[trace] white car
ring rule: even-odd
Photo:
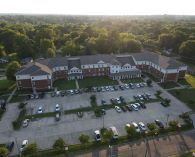
[[[43,109],[41,105],[38,109],[37,113],[39,113],[37,114],[43,113]]]
[[[121,108],[119,106],[115,106],[115,110],[120,113],[121,112]]]
[[[29,123],[29,119],[25,119],[22,124],[23,127],[27,127]]]
[[[140,88],[140,84],[136,84],[136,87],[139,88]]]
[[[136,111],[138,111],[138,107],[134,104],[131,104],[131,107]]]
[[[140,130],[137,123],[135,122],[132,123],[132,124],[135,128],[136,132],[138,132],[139,134]]]
[[[146,128],[144,123],[143,122],[139,122],[138,124],[140,128],[142,131],[146,131]]]
[[[60,111],[60,107],[59,104],[56,104],[55,107],[55,111],[58,112]]]
[[[117,104],[121,104],[121,102],[120,98],[116,98],[115,101],[116,99]]]
[[[28,140],[23,140],[22,144],[20,148],[20,152],[22,152],[27,144],[28,144]]]
[[[94,131],[95,135],[95,140],[97,141],[101,141],[100,131],[99,130],[95,130],[97,131]]]
[[[125,126],[128,128],[131,126],[128,122]]]
[[[60,91],[56,91],[56,96],[60,96]]]
[[[127,84],[124,85],[126,89],[129,89],[129,85]]]

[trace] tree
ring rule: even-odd
[[[40,42],[40,53],[44,55],[46,57],[48,57],[50,55],[54,55],[53,50],[55,52],[56,49],[53,41],[49,39],[41,39]]]
[[[2,57],[6,56],[5,49],[4,51],[4,46],[0,44],[0,57]]]
[[[20,67],[21,67],[19,63],[17,61],[13,61],[9,63],[6,70],[6,75],[7,79],[11,80],[15,80],[15,74]]]
[[[169,121],[169,125],[172,130],[177,130],[178,128],[178,121],[172,120],[173,121]]]
[[[48,48],[47,53],[48,55],[46,56],[51,57],[55,57],[56,55],[55,50],[51,48]]]
[[[167,34],[163,33],[165,34],[160,34],[159,38],[159,42],[161,47],[167,49],[173,48],[174,42],[174,38],[173,34]]]
[[[141,52],[142,48],[142,46],[141,42],[134,39],[131,39],[127,41],[127,45],[126,49],[128,49],[125,51],[130,52]]]
[[[194,58],[195,58],[195,40],[188,40],[184,42],[183,42],[179,48],[179,52],[182,57],[191,59]]]
[[[4,147],[0,147],[0,157],[7,157],[9,153],[8,149]]]
[[[89,141],[89,136],[84,134],[81,134],[79,138],[80,142],[83,144],[87,144]]]
[[[110,139],[111,141],[112,135],[112,134],[111,130],[108,130],[106,129],[102,132],[102,136],[104,140],[108,142]]]
[[[38,152],[38,148],[36,143],[31,143],[33,144],[29,144],[25,146],[23,151],[22,152],[23,155],[30,155],[34,154]]]
[[[53,145],[53,149],[59,150],[63,150],[65,145],[65,143],[63,139],[62,138],[58,138]]]
[[[126,125],[126,131],[129,137],[134,138],[137,134],[135,127],[131,125],[132,126],[128,127]]]
[[[158,130],[155,124],[153,123],[148,123],[147,126],[150,131],[151,134],[153,135],[157,135],[158,134]]]

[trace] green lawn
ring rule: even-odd
[[[170,89],[175,87],[179,87],[179,85],[177,83],[173,82],[168,82],[164,83],[159,83],[159,85],[165,89]]]
[[[94,86],[96,87],[101,86],[116,85],[118,85],[118,82],[115,80],[111,80],[110,78],[104,77],[87,77],[89,78],[85,78],[82,80],[78,80],[79,86],[81,88],[86,88]]]
[[[138,83],[143,82],[145,81],[141,78],[134,78],[130,79],[128,79],[120,80],[124,83]]]
[[[173,90],[168,91],[177,98],[183,102],[193,110],[195,110],[195,89],[177,89]]]
[[[190,87],[190,85],[187,81],[186,79],[182,79],[178,81],[179,84],[184,85],[189,85]]]
[[[2,95],[10,92],[14,89],[15,85],[15,81],[5,80],[0,80],[0,95]]]
[[[74,80],[58,80],[57,82],[56,80],[53,86],[56,87],[57,87],[58,90],[63,90],[76,89],[76,85]]]
[[[185,78],[188,83],[194,88],[195,88],[195,77],[191,75],[186,75]]]

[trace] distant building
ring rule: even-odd
[[[34,63],[30,63],[22,67],[16,74],[16,80],[18,89],[23,89],[30,88],[38,90],[50,89],[55,81],[61,79],[67,80],[82,79],[86,77],[92,77],[105,76],[109,77],[114,80],[118,79],[122,79],[135,78],[141,77],[142,72],[150,73],[152,75],[157,78],[162,82],[172,81],[176,82],[180,79],[184,78],[187,68],[187,66],[179,62],[174,59],[154,53],[150,52],[143,53],[134,53],[130,55],[128,54],[115,55],[113,54],[101,54],[84,56],[66,57],[59,57],[47,59],[37,59]]]
[[[24,58],[21,60],[21,64],[26,64],[30,62],[33,62],[33,58],[31,57],[26,57],[28,58]]]

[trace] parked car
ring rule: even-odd
[[[131,104],[131,107],[134,109],[132,110],[138,111],[138,107],[134,104]]]
[[[136,122],[132,122],[132,124],[135,128],[136,132],[139,133],[140,132],[140,128],[139,128],[137,123]]]
[[[57,104],[55,106],[55,111],[58,112],[60,111],[60,106],[61,105]]]
[[[124,86],[122,85],[121,85],[118,87],[122,90],[124,90]]]
[[[69,93],[72,95],[74,95],[74,91],[73,90],[69,90]]]
[[[56,95],[57,97],[60,96],[60,91],[56,91]]]
[[[140,131],[146,131],[146,128],[144,123],[143,122],[139,122],[138,124],[140,129],[142,130]]]
[[[22,144],[20,148],[20,152],[22,152],[24,149],[27,144],[28,146],[28,140],[23,140]]]
[[[75,94],[79,94],[79,90],[77,89],[75,89],[74,92]]]
[[[145,99],[141,96],[143,95],[138,95],[139,100],[143,101]]]
[[[124,113],[125,112],[128,110],[124,107],[126,106],[122,106],[120,107]]]
[[[138,108],[139,110],[141,107],[140,103],[135,103],[135,104]]]
[[[164,127],[163,123],[159,120],[155,120],[156,125],[160,128],[163,129]]]
[[[114,98],[111,98],[110,101],[112,104],[115,104],[115,102]]]
[[[107,114],[106,113],[106,110],[105,109],[101,109],[103,115]]]
[[[120,96],[119,99],[120,99],[122,103],[126,103],[126,102],[123,96]]]
[[[99,130],[95,130],[97,131],[94,131],[95,137],[96,142],[97,141],[101,141],[100,131]]]
[[[99,87],[97,87],[97,92],[100,92],[101,90],[101,88]]]
[[[102,105],[105,105],[106,103],[106,101],[102,99],[101,102]]]
[[[136,85],[137,88],[140,88],[140,84],[138,82]]]
[[[9,150],[10,153],[12,151],[14,146],[14,142],[13,141],[8,143],[4,146]]]
[[[128,111],[132,111],[133,110],[131,106],[132,105],[126,105],[126,107]]]
[[[127,89],[129,89],[129,85],[127,84],[126,84],[123,86]]]
[[[116,98],[115,100],[117,104],[121,104],[121,102],[120,98]]]
[[[146,109],[146,104],[145,106],[144,102],[139,102],[139,103],[143,109]]]
[[[111,126],[113,127],[110,127],[110,129],[112,133],[112,138],[114,139],[118,139],[119,135],[117,130],[115,126]]]
[[[119,106],[115,106],[115,110],[119,113],[121,112],[121,108]]]
[[[117,86],[113,86],[113,87],[116,92],[118,89],[118,87]]]
[[[125,126],[126,128],[127,126],[127,128],[131,126],[128,122]]]
[[[51,97],[55,97],[55,92],[52,92],[51,95]]]
[[[114,90],[113,86],[109,86],[109,90],[111,91],[115,91]]]
[[[38,109],[37,113],[39,114],[43,113],[43,109],[41,105]]]
[[[129,83],[129,87],[132,89],[134,89],[134,84],[133,83]]]
[[[60,94],[63,98],[65,95],[65,91],[61,91]]]
[[[22,127],[27,127],[29,123],[30,120],[29,119],[25,119],[22,124]]]
[[[56,121],[59,121],[60,119],[60,113],[56,113],[55,118]]]

